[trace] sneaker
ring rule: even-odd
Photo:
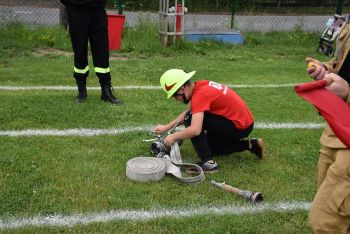
[[[255,154],[259,160],[263,159],[264,155],[265,147],[264,142],[262,138],[252,138],[251,140],[250,138],[250,143],[251,149],[250,147],[250,152]]]
[[[218,167],[217,163],[212,160],[211,160],[204,162],[200,162],[199,165],[202,169],[204,173],[211,173],[218,172],[219,167]]]

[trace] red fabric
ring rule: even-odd
[[[327,86],[327,81],[325,80],[318,80],[318,81],[303,83],[295,86],[295,91],[298,93],[302,92],[306,92],[310,90],[321,88],[323,88]]]
[[[245,103],[240,96],[226,86],[219,84],[215,82],[206,80],[197,81],[194,88],[191,101],[191,106],[193,114],[200,112],[207,112],[221,116],[222,116],[232,121],[238,129],[245,129],[251,125],[254,121],[253,116],[247,105]]]
[[[297,85],[294,89],[298,94],[298,95],[314,105],[323,117],[324,117],[335,134],[349,149],[350,147],[350,107],[340,98],[328,90],[324,88],[328,83],[324,80],[312,82]]]

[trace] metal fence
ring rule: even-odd
[[[297,28],[306,31],[324,31],[326,22],[333,14],[323,14],[319,13],[307,14],[296,11],[294,14],[292,11],[285,13],[267,12],[266,9],[273,9],[278,12],[284,5],[279,1],[272,1],[276,4],[272,6],[271,1],[265,1],[270,3],[264,7],[259,6],[255,6],[254,11],[239,12],[235,15],[233,23],[233,28],[241,31],[259,31],[263,32],[272,31],[291,31]],[[17,21],[32,25],[60,25],[60,4],[55,0],[39,0],[35,1],[21,0],[0,0],[0,23],[7,23]],[[209,4],[210,12],[204,12],[197,9],[189,0],[188,11],[184,16],[185,27],[185,31],[207,30],[227,30],[231,28],[231,9],[217,8],[215,2],[219,2],[219,0],[215,0],[212,7]],[[158,24],[159,19],[158,8],[151,11],[132,11],[126,7],[123,13],[126,17],[125,26],[133,27],[141,22],[147,21]],[[336,1],[329,1],[329,7],[336,10]],[[111,13],[116,13],[117,9],[106,9]],[[348,10],[346,1],[344,11]],[[227,4],[227,8],[232,7]]]

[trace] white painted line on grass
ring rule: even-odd
[[[18,137],[23,136],[85,136],[85,137],[101,135],[116,135],[128,132],[147,131],[151,131],[155,125],[149,125],[145,126],[134,127],[124,128],[102,129],[90,129],[86,128],[76,129],[65,129],[61,130],[53,129],[37,129],[15,130],[0,130],[0,136]],[[256,123],[255,126],[256,129],[319,129],[324,127],[324,124],[316,123]]]
[[[325,125],[326,124],[318,123],[255,123],[254,128],[261,129],[319,129],[324,127]]]
[[[0,90],[11,91],[22,91],[41,90],[53,90],[60,91],[77,90],[77,86],[0,86]],[[120,90],[128,90],[132,89],[147,90],[157,90],[162,88],[159,86],[113,86],[113,89]],[[98,87],[87,87],[88,90],[99,90],[102,88]]]
[[[73,90],[77,90],[76,86],[0,86],[0,90],[11,91],[20,91],[41,90],[54,90],[58,91]],[[236,84],[238,85],[228,85],[229,87],[234,88],[278,88],[289,87],[293,87],[297,84],[270,84],[262,85],[264,84],[248,85],[243,85]],[[132,89],[145,90],[158,90],[162,88],[159,86],[113,86],[114,89],[119,90],[128,90]],[[100,87],[87,87],[88,90],[100,90]]]
[[[47,216],[38,216],[30,218],[23,217],[19,217],[3,219],[0,218],[0,230],[11,229],[15,229],[32,226],[37,227],[72,227],[78,225],[88,225],[94,223],[105,223],[113,221],[142,221],[163,218],[181,218],[208,215],[236,215],[261,213],[271,211],[276,212],[305,211],[309,210],[311,204],[308,202],[289,202],[285,203],[275,203],[253,206],[249,205],[243,206],[238,206],[208,207],[173,209],[129,210],[122,210],[106,211],[98,213],[63,215],[58,214]]]
[[[88,129],[84,128],[78,129],[69,129],[59,130],[51,129],[53,130],[47,129],[32,129],[13,131],[0,131],[0,136],[8,136],[12,137],[27,136],[85,136],[85,137],[101,135],[116,135],[128,132],[144,131],[146,130],[150,131],[152,128],[152,126],[143,126],[139,127],[124,128],[104,129]]]
[[[297,84],[290,83],[288,84],[268,84],[262,85],[264,84],[250,85],[228,85],[228,87],[235,88],[278,88],[289,87],[293,87]]]

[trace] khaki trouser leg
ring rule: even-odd
[[[326,176],[328,169],[335,161],[335,155],[338,149],[331,148],[323,146],[321,146],[319,159],[317,167],[317,190],[320,187]]]
[[[346,149],[338,149],[335,154],[335,161],[329,168],[325,178],[318,191],[312,204],[309,215],[309,222],[312,229],[313,233],[350,233],[350,150]]]

